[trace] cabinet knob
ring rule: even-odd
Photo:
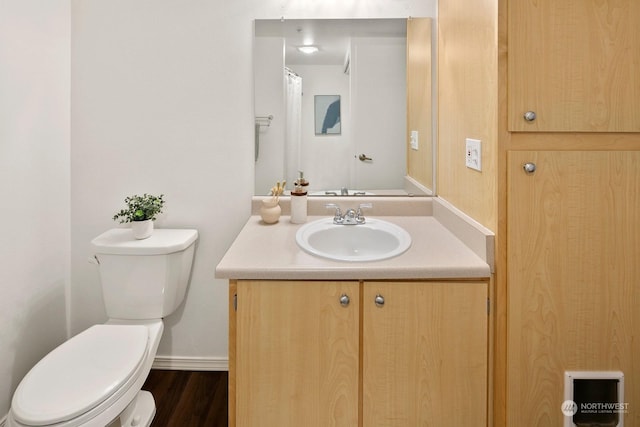
[[[531,162],[528,162],[523,164],[523,169],[525,173],[530,175],[531,174],[535,173],[536,169],[536,164]]]
[[[383,295],[377,294],[374,300],[377,307],[383,307],[385,302]]]
[[[528,112],[524,113],[524,119],[529,122],[532,122],[536,120],[536,113],[533,111],[526,111]]]
[[[347,294],[343,294],[340,298],[340,303],[343,307],[347,307],[350,303],[350,298]]]

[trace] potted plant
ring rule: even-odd
[[[125,201],[127,208],[121,210],[113,216],[113,220],[119,220],[119,223],[131,223],[133,234],[136,239],[144,239],[152,235],[153,229],[153,222],[162,211],[165,202],[163,193],[159,196],[150,195],[145,193],[143,196],[135,195],[126,197]]]

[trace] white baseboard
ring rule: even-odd
[[[189,357],[163,356],[156,356],[151,369],[181,370],[202,371],[228,371],[228,358],[211,358]]]

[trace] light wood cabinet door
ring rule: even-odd
[[[508,92],[509,130],[516,131],[636,132],[640,131],[640,39],[640,2],[636,0],[508,0]],[[524,120],[524,114],[528,111],[536,112],[535,121]]]
[[[627,378],[639,378],[640,332],[640,173],[640,152],[579,152],[513,151],[508,153],[507,211],[508,217],[507,242],[508,345],[507,354],[507,426],[563,426],[565,421],[560,406],[564,400],[564,370],[621,370]],[[640,381],[625,381],[624,399],[632,409],[640,407]],[[630,409],[625,416],[625,425],[640,425],[640,411]],[[527,174],[523,170],[524,163],[536,164],[535,173]]]
[[[236,425],[240,427],[299,427],[358,426],[359,313],[359,282],[237,281],[237,293],[235,360],[235,405]],[[350,302],[341,301],[342,296],[348,297]]]
[[[450,426],[487,426],[488,330],[488,318],[487,309],[488,287],[487,283],[455,282],[364,282],[363,301],[363,427]],[[384,304],[375,304],[378,296],[384,298]]]

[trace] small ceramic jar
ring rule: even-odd
[[[262,205],[260,209],[260,213],[263,221],[268,224],[272,224],[278,222],[281,214],[281,208],[279,204],[277,198],[271,198],[262,200]]]

